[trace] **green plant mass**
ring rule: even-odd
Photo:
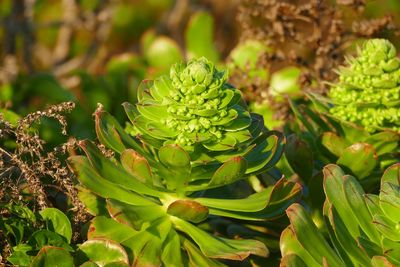
[[[383,39],[372,39],[365,42],[356,57],[349,59],[349,66],[343,67],[339,69],[340,78],[338,84],[332,86],[330,93],[334,106],[330,111],[335,116],[343,120],[357,123],[366,128],[369,132],[373,132],[387,128],[399,132],[400,126],[400,60],[397,56],[395,46],[387,40]]]
[[[262,221],[282,215],[283,210],[297,199],[301,192],[300,185],[282,179],[276,185],[240,198],[231,193],[226,193],[218,198],[207,197],[207,190],[226,187],[251,175],[271,168],[281,156],[284,141],[279,133],[265,130],[261,117],[249,113],[241,102],[240,94],[226,83],[227,73],[216,70],[212,64],[204,58],[191,60],[188,64],[177,64],[172,67],[170,77],[165,76],[145,83],[152,85],[138,92],[139,101],[136,106],[126,103],[125,108],[133,124],[139,131],[134,137],[128,135],[112,116],[100,108],[95,113],[97,135],[102,144],[116,153],[113,158],[106,158],[92,142],[84,141],[78,143],[87,156],[73,156],[70,161],[86,191],[82,191],[83,199],[94,199],[87,196],[95,195],[96,203],[84,201],[90,210],[96,210],[95,206],[104,205],[105,213],[93,211],[95,215],[109,217],[102,220],[115,226],[115,231],[124,231],[128,224],[131,233],[122,239],[116,237],[114,233],[105,233],[103,229],[92,225],[90,235],[106,237],[119,243],[127,248],[130,259],[143,264],[173,266],[182,266],[186,260],[194,266],[221,266],[215,259],[242,260],[252,254],[264,257],[269,253],[264,243],[251,239],[231,239],[214,235],[197,226],[209,218],[215,216],[252,221]]]

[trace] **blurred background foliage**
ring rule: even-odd
[[[3,0],[0,4],[0,56],[0,108],[6,116],[16,118],[49,105],[63,101],[77,101],[77,107],[72,114],[71,134],[81,138],[94,136],[90,115],[99,102],[120,120],[125,120],[120,103],[126,101],[135,102],[136,88],[141,80],[163,74],[175,62],[201,56],[205,56],[219,65],[226,66],[231,72],[231,83],[243,91],[252,109],[263,114],[268,127],[282,127],[290,115],[288,102],[284,98],[302,99],[302,92],[312,90],[326,93],[326,81],[330,82],[337,78],[333,68],[344,61],[343,54],[354,46],[354,40],[370,37],[385,37],[398,44],[396,24],[399,20],[400,3],[394,0],[354,1],[350,0],[320,1],[231,0],[227,1],[203,0],[149,0],[145,1],[109,0]],[[53,136],[55,123],[43,120],[43,137],[51,143],[58,143],[60,136]]]

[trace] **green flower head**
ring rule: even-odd
[[[385,128],[389,128],[396,131],[400,131],[400,61],[396,54],[396,49],[388,40],[382,39],[373,39],[365,42],[357,57],[349,60],[349,66],[343,67],[339,70],[339,82],[331,88],[330,95],[335,105],[330,111],[334,115],[340,119],[353,122],[362,125],[367,130],[371,132]]]
[[[243,103],[240,92],[227,83],[227,72],[217,70],[213,64],[205,58],[190,60],[187,64],[183,63],[175,64],[170,71],[170,76],[163,76],[153,81],[144,82],[138,92],[139,101],[135,108],[130,105],[129,109],[135,113],[132,120],[134,124],[140,131],[142,135],[160,140],[165,144],[178,144],[189,151],[193,151],[197,145],[203,146],[210,150],[217,151],[223,151],[236,148],[246,143],[254,137],[248,128],[254,120]]]

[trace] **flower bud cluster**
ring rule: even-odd
[[[384,39],[373,39],[364,43],[362,48],[357,57],[349,60],[349,66],[341,68],[339,72],[339,83],[333,86],[330,92],[330,96],[335,106],[330,110],[332,114],[343,120],[352,122],[363,125],[367,131],[373,132],[382,128],[390,128],[396,131],[400,131],[400,60],[396,55],[396,49],[390,42]]]
[[[221,101],[226,93],[224,92],[227,78],[226,72],[220,72],[216,70],[213,64],[204,58],[189,61],[187,65],[182,63],[174,65],[171,69],[170,76],[174,90],[170,94],[175,103],[166,109],[169,114],[168,118],[164,121],[167,127],[177,130],[179,133],[176,138],[176,142],[184,146],[193,145],[193,138],[189,138],[194,134],[211,134],[215,140],[222,138],[223,125],[219,125],[220,120],[227,116],[228,112],[225,105],[221,105]]]

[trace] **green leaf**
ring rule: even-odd
[[[117,221],[124,224],[132,227],[137,230],[141,229],[143,225],[156,220],[166,215],[165,211],[162,206],[158,205],[147,205],[143,206],[137,205],[128,205],[122,202],[108,198],[107,203],[107,207],[109,211],[110,216]]]
[[[162,218],[151,224],[151,225],[128,240],[124,241],[122,244],[126,247],[130,249],[134,256],[134,261],[133,266],[161,266],[162,245],[166,239],[168,235],[171,230],[171,221]]]
[[[162,76],[158,78],[154,80],[153,85],[151,88],[150,92],[153,98],[163,104],[167,104],[165,103],[164,103],[170,96],[171,91],[178,92],[178,91],[173,89],[171,79],[167,76]],[[142,100],[139,101],[142,102]]]
[[[44,210],[40,211],[40,214],[44,220],[46,220],[47,225],[47,229],[53,231],[66,238],[67,242],[70,243],[72,235],[72,230],[70,222],[68,218],[64,213],[59,210],[55,208],[45,208]]]
[[[283,263],[284,266],[297,267],[306,267],[310,265],[306,265],[306,264],[300,257],[295,254],[286,254],[281,260],[281,267]]]
[[[388,239],[391,240],[395,241],[400,242],[400,233],[398,230],[397,222],[394,222],[385,216],[379,215],[374,215],[373,217],[373,221],[376,226],[376,227],[381,234]]]
[[[214,30],[214,22],[212,16],[206,12],[198,12],[192,16],[188,24],[185,34],[185,39],[188,56],[187,54],[188,59],[203,57],[203,56],[216,63],[219,61],[219,55],[217,50],[214,44],[213,34]]]
[[[167,187],[171,190],[183,190],[186,186],[188,182],[190,176],[191,168],[190,161],[190,157],[188,153],[182,148],[179,145],[174,144],[170,145],[166,145],[160,148],[158,152],[158,156],[161,162],[165,165],[168,170],[167,172],[163,172],[164,176],[163,178],[167,181]]]
[[[42,247],[38,254],[36,255],[32,261],[30,266],[33,267],[69,267],[74,266],[74,261],[71,255],[65,250],[59,247],[45,246],[46,247]]]
[[[344,151],[350,144],[347,140],[343,138],[332,132],[323,132],[321,136],[321,142],[324,147],[335,156],[340,157],[343,153]]]
[[[97,174],[91,166],[89,161],[86,157],[82,156],[74,156],[69,158],[69,162],[77,174],[79,181],[86,187],[96,194],[104,198],[111,198],[119,200],[119,201],[134,205],[154,205],[154,202],[134,192],[125,189],[103,178]]]
[[[344,181],[343,180],[344,173],[341,168],[334,164],[330,164],[325,166],[323,170],[324,176],[324,189],[326,196],[327,200],[333,205],[339,214],[344,223],[348,229],[351,235],[354,239],[362,235],[361,234],[358,224],[354,223],[358,221],[355,214],[350,207],[346,198],[343,186]]]
[[[89,160],[94,169],[106,180],[114,184],[141,194],[144,194],[158,197],[162,195],[162,193],[149,187],[141,182],[139,178],[128,172],[120,165],[111,161],[103,156],[95,144],[89,141],[80,141],[79,146],[83,149]]]
[[[188,255],[189,259],[189,267],[206,266],[224,267],[227,266],[223,264],[216,260],[206,257],[192,242],[185,238],[181,238],[183,239],[182,244],[183,247],[186,251]]]
[[[129,264],[128,256],[126,252],[123,247],[114,241],[107,239],[96,238],[94,239],[88,240],[79,246],[78,254],[80,254],[82,258],[85,258],[101,266],[111,263],[116,262],[123,262]]]
[[[380,236],[376,229],[372,223],[372,216],[369,211],[365,203],[364,198],[365,192],[361,186],[354,177],[347,175],[343,176],[343,186],[345,194],[346,199],[349,206],[352,211],[357,211],[357,215],[356,217],[359,225],[362,229],[365,234],[374,242],[378,244],[380,243]],[[355,224],[355,222],[352,223]]]
[[[299,79],[301,74],[301,70],[296,67],[287,67],[275,72],[271,75],[270,88],[269,92],[274,96],[281,95],[295,95],[301,93]]]
[[[136,105],[138,112],[146,118],[146,119],[156,121],[160,121],[167,118],[168,116],[167,106],[165,105],[160,105],[160,103],[153,100],[144,100]]]
[[[96,216],[90,223],[89,229],[87,234],[87,238],[90,239],[101,238],[106,239],[110,239],[119,243],[120,243],[134,236],[137,232],[133,229],[125,224],[117,222],[116,220],[102,216]]]
[[[195,201],[187,199],[183,199],[181,200],[177,200],[173,202],[168,206],[167,213],[169,214],[190,222],[197,223],[204,221],[208,216],[208,212],[209,214],[208,208]]]
[[[263,134],[256,138],[254,142],[257,145],[254,149],[244,156],[248,164],[247,167],[246,174],[254,173],[258,172],[262,170],[266,170],[271,167],[275,165],[280,159],[284,149],[284,136],[280,133],[276,131],[270,131],[267,133]]]
[[[393,221],[396,222],[400,222],[400,186],[398,186],[388,182],[387,182],[382,185],[379,196],[380,200],[380,206],[384,214]]]
[[[383,184],[386,183],[392,183],[393,185],[400,186],[400,163],[395,163],[397,164],[394,164],[388,168],[387,168],[382,176],[381,181],[381,187],[383,187]]]
[[[376,167],[378,162],[375,150],[372,145],[365,143],[355,143],[349,147],[344,150],[342,154],[338,159],[337,164],[347,168],[360,179],[364,178],[369,175],[372,171]]]
[[[147,160],[142,156],[138,153],[132,149],[126,149],[128,150],[124,150],[121,154],[120,160],[122,165],[125,169],[127,171],[130,173],[140,181],[144,183],[147,183],[152,184],[152,180],[153,180],[151,169]]]
[[[7,256],[7,261],[9,262],[15,266],[29,266],[32,260],[33,256],[27,254],[34,249],[30,245],[26,244],[20,244],[12,248],[12,253],[8,258]]]
[[[251,254],[260,256],[267,257],[269,253],[268,250],[263,243],[255,240],[233,240],[215,236],[213,236],[195,226],[176,217],[171,217],[171,219],[176,228],[190,236],[197,244],[200,248],[203,253],[208,257],[212,258],[216,258],[236,260],[243,260]]]
[[[314,165],[313,154],[310,148],[307,143],[296,137],[296,135],[292,134],[287,138],[287,142],[285,148],[285,155],[289,163],[292,168],[303,180],[307,182],[312,178]]]
[[[395,267],[395,265],[394,265],[383,256],[374,256],[371,261],[373,267]]]
[[[364,140],[364,142],[373,145],[375,149],[378,156],[395,151],[395,150],[398,146],[398,142],[400,141],[400,135],[397,133],[389,131],[384,131],[377,133],[370,136]]]
[[[236,144],[236,140],[234,137],[225,134],[222,138],[221,140],[203,144],[205,148],[206,148],[212,151],[224,151],[229,150],[234,148]]]
[[[162,261],[165,266],[178,267],[182,265],[181,244],[180,238],[178,234],[174,230],[170,230],[163,244],[162,252],[161,257]]]
[[[280,238],[280,250],[283,257],[281,261],[284,263],[286,262],[288,267],[289,266],[293,266],[289,264],[291,262],[290,258],[285,260],[286,257],[290,255],[295,255],[301,259],[305,264],[308,264],[305,266],[317,266],[318,262],[314,260],[314,259],[309,253],[299,242],[297,239],[295,234],[292,228],[289,226],[282,231]]]
[[[100,197],[93,193],[89,190],[81,186],[77,185],[78,193],[79,200],[84,204],[87,210],[90,214],[95,216],[100,215],[104,215],[108,214],[106,207],[106,204],[105,199]]]
[[[28,244],[34,248],[36,250],[38,250],[47,245],[58,247],[65,249],[69,251],[72,251],[72,249],[68,244],[65,239],[65,238],[58,234],[48,230],[43,229],[39,230],[38,230],[31,235],[28,241]]]
[[[333,249],[331,248],[322,235],[318,230],[305,210],[300,204],[295,203],[290,206],[286,211],[295,234],[297,238],[300,243],[321,266],[324,258],[325,257],[329,265],[333,267],[339,267],[344,265]]]

